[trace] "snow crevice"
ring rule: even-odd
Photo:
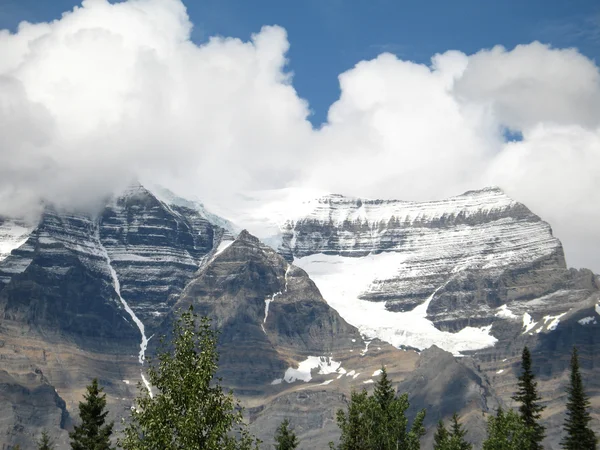
[[[146,337],[144,324],[142,322],[137,316],[126,301],[121,295],[120,282],[116,272],[112,265],[110,255],[100,240],[99,225],[96,228],[96,236],[99,248],[100,249],[105,260],[111,277],[114,289],[123,307],[135,324],[139,330],[141,335],[140,351],[138,355],[138,360],[141,365],[144,365],[145,355],[149,339]],[[152,397],[152,393],[150,384],[141,371],[141,378],[151,397]]]

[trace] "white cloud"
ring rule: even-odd
[[[220,205],[232,205],[238,192],[298,185],[370,197],[414,199],[438,198],[495,183],[549,221],[563,240],[571,264],[591,266],[600,272],[600,256],[592,250],[600,241],[600,177],[595,175],[600,164],[600,76],[596,65],[573,49],[554,49],[536,42],[509,50],[499,47],[469,55],[454,50],[433,57],[429,67],[402,60],[385,53],[340,75],[341,98],[331,106],[326,126],[315,131],[308,122],[309,106],[296,93],[286,67],[287,37],[282,27],[264,27],[246,43],[238,39],[217,37],[198,47],[189,40],[192,25],[180,0],[134,0],[113,4],[103,0],[89,0],[53,23],[21,24],[16,34],[0,31],[0,214],[29,209],[43,198],[65,205],[89,205],[135,176],[160,182]],[[523,133],[523,142],[505,143],[502,132],[506,127]]]

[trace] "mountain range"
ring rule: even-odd
[[[210,213],[201,203],[185,200],[163,189],[148,188],[137,183],[113,197],[95,214],[62,211],[48,204],[37,220],[0,217],[0,416],[2,448],[32,448],[42,429],[48,429],[59,445],[66,445],[84,388],[94,376],[106,389],[112,419],[127,417],[138,382],[145,383],[146,357],[155,353],[159,335],[167,334],[177,311],[193,305],[196,311],[211,318],[219,334],[219,374],[245,406],[251,430],[269,444],[278,424],[287,416],[298,434],[302,448],[323,448],[338,435],[334,412],[346,403],[352,389],[370,388],[383,364],[400,390],[409,393],[412,411],[427,407],[427,449],[435,422],[457,411],[463,416],[472,442],[479,446],[485,435],[485,415],[501,405],[512,406],[522,347],[530,346],[545,406],[546,448],[559,448],[569,354],[573,345],[577,345],[596,428],[600,423],[599,343],[600,277],[587,269],[568,269],[561,244],[547,223],[497,188],[488,188],[440,201],[418,202],[361,199],[328,194],[289,205],[272,221],[279,234],[262,241],[238,225]]]

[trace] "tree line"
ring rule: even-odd
[[[154,395],[142,384],[138,384],[139,394],[131,408],[129,421],[124,422],[124,429],[116,441],[116,448],[111,442],[114,423],[107,422],[106,395],[95,378],[87,388],[83,401],[79,403],[80,422],[70,434],[70,445],[72,450],[192,450],[246,450],[259,449],[262,442],[250,434],[243,420],[243,409],[230,392],[224,392],[216,375],[218,365],[217,338],[208,318],[198,318],[191,308],[175,321],[170,348],[163,337],[156,363],[149,366],[148,376]],[[347,406],[337,412],[336,421],[341,433],[338,444],[329,443],[330,450],[418,450],[426,431],[424,425],[426,410],[419,411],[410,424],[406,413],[410,405],[407,393],[397,395],[384,367],[371,395],[365,390],[352,393]],[[488,418],[486,439],[483,444],[483,450],[540,450],[546,429],[539,421],[545,406],[541,406],[529,350],[525,347],[522,353],[522,369],[513,399],[519,404],[518,411],[500,408]],[[590,425],[590,399],[586,396],[580,371],[577,349],[573,348],[571,359],[566,416],[561,447],[567,450],[596,450],[597,439]],[[470,450],[474,447],[466,439],[467,430],[463,426],[458,415],[454,414],[447,428],[440,420],[434,435],[434,450]],[[294,450],[300,443],[286,418],[278,427],[274,436],[276,450]],[[45,430],[38,442],[38,450],[52,450],[55,446]]]

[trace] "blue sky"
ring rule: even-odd
[[[278,24],[287,30],[291,47],[289,52],[290,68],[294,73],[294,86],[300,95],[309,101],[313,113],[310,119],[317,126],[325,120],[328,108],[339,96],[338,75],[354,66],[358,61],[372,58],[385,50],[406,59],[427,64],[433,54],[451,49],[460,50],[468,54],[500,44],[509,48],[536,40],[558,47],[577,47],[583,54],[596,61],[600,58],[600,2],[596,0],[508,0],[483,2],[479,0],[436,1],[348,0],[308,0],[300,1],[264,0],[189,0],[185,3],[194,26],[193,41],[202,42],[212,35],[234,36],[246,40],[263,25]],[[14,30],[20,21],[46,21],[58,18],[63,11],[69,10],[81,2],[76,0],[0,0],[0,27]]]

